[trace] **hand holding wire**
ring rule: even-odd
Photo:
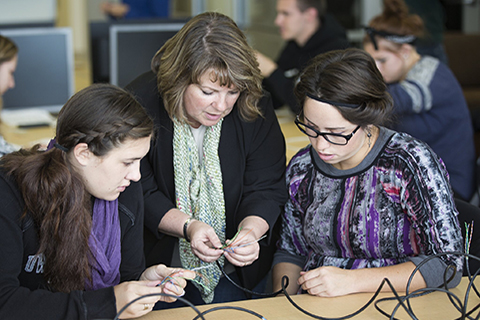
[[[220,248],[224,250],[224,254],[228,261],[234,265],[242,267],[250,264],[254,262],[258,258],[260,249],[258,242],[266,236],[263,236],[257,239],[252,231],[254,229],[240,228],[236,235],[231,239],[227,241],[225,245]]]
[[[157,286],[162,287],[162,291],[167,294],[175,296],[184,296],[184,290],[183,290],[186,285],[186,280],[194,279],[196,277],[196,273],[192,271],[179,268],[169,268],[162,264],[151,267],[145,270],[140,279],[143,280],[158,281]],[[167,302],[172,302],[176,300],[174,298],[165,296],[161,298]]]
[[[205,262],[213,262],[217,260],[223,253],[223,251],[216,249],[222,246],[221,242],[214,230],[211,226],[203,222],[197,220],[193,220],[188,226],[188,230],[187,230],[190,240],[190,245],[193,253],[200,259]]]

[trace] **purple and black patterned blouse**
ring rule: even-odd
[[[417,265],[433,254],[463,251],[463,242],[452,192],[444,164],[426,144],[404,133],[397,133],[381,126],[380,135],[370,153],[357,167],[347,170],[340,170],[322,161],[310,145],[298,152],[292,159],[287,169],[286,179],[289,193],[282,224],[282,230],[274,263],[290,262],[309,270],[322,266],[331,266],[352,269],[388,266],[410,261]],[[447,265],[457,265],[457,276],[450,286],[456,286],[462,277],[463,258],[459,256],[445,255],[428,260],[419,270],[429,288],[443,284],[443,275]]]

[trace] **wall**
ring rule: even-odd
[[[56,20],[57,12],[57,5],[56,0],[0,0],[0,22],[3,24],[29,23],[52,22]]]

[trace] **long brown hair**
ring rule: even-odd
[[[257,107],[259,99],[263,96],[262,85],[262,79],[256,58],[253,50],[248,44],[245,36],[232,19],[220,13],[212,12],[207,12],[198,15],[189,20],[177,34],[168,40],[156,54],[152,61],[152,69],[157,75],[158,89],[163,98],[166,110],[171,118],[175,117],[181,121],[188,122],[183,105],[183,95],[189,84],[198,84],[202,76],[210,70],[214,70],[211,77],[214,81],[218,80],[221,86],[228,86],[233,85],[241,92],[236,104],[239,112],[243,119],[248,121],[253,120],[262,113]]]
[[[382,125],[389,122],[393,103],[392,97],[388,94],[386,85],[381,74],[377,68],[372,57],[364,51],[356,48],[352,48],[344,50],[337,50],[315,56],[301,74],[299,81],[294,90],[300,105],[300,115],[304,115],[302,111],[307,94],[331,101],[347,104],[360,105],[354,108],[334,106],[341,114],[343,118],[352,123],[366,127],[370,125]]]
[[[91,280],[91,266],[92,256],[88,243],[92,225],[91,215],[92,209],[90,196],[86,191],[81,178],[75,171],[69,160],[69,153],[78,143],[87,143],[90,151],[101,158],[128,139],[137,139],[151,136],[153,132],[153,123],[139,103],[128,93],[122,89],[106,84],[95,84],[80,91],[67,102],[59,113],[56,131],[57,144],[63,146],[63,151],[56,148],[46,151],[40,151],[38,145],[29,150],[21,150],[2,157],[2,165],[10,175],[14,176],[25,203],[25,214],[31,214],[38,231],[39,241],[39,253],[45,255],[44,277],[53,290],[64,292],[85,289],[85,280]]]

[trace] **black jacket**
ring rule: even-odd
[[[112,287],[93,291],[74,291],[68,294],[64,293],[52,292],[43,278],[43,260],[36,257],[38,246],[37,228],[29,215],[21,219],[24,209],[24,201],[13,179],[0,172],[0,319],[39,319],[52,320],[113,318],[116,314],[116,309],[114,291]],[[142,192],[140,183],[132,183],[122,194],[123,200],[119,200],[119,210],[121,230],[121,247],[122,259],[120,268],[121,276],[121,281],[135,280],[139,278],[144,269],[143,245],[142,241],[143,229],[143,205],[141,196]]]
[[[252,122],[246,122],[241,119],[235,106],[231,113],[224,118],[219,145],[219,155],[222,173],[226,213],[226,238],[232,238],[236,232],[239,223],[247,216],[254,215],[262,217],[270,226],[270,234],[286,201],[286,187],[284,178],[286,162],[284,139],[268,95],[259,102],[264,116]],[[161,262],[170,264],[173,245],[177,238],[161,235],[157,228],[164,214],[175,206],[175,196],[173,158],[173,124],[164,107],[163,101],[158,92],[156,77],[150,72],[142,75],[127,86],[127,90],[133,93],[153,118],[157,129],[156,137],[147,156],[142,160],[141,168],[145,205],[145,223],[147,228],[145,245],[148,265]],[[270,237],[260,242],[260,258],[250,266],[236,269],[246,288],[253,288],[269,270],[275,246]]]
[[[286,104],[296,113],[298,108],[295,96],[293,92],[295,81],[300,72],[306,67],[309,61],[317,55],[323,53],[333,50],[348,48],[350,44],[347,40],[345,30],[332,15],[326,14],[322,21],[321,26],[317,31],[307,42],[302,48],[293,40],[288,42],[285,46],[276,62],[278,67],[269,77],[264,79],[264,86],[272,95],[274,108],[276,109]]]

